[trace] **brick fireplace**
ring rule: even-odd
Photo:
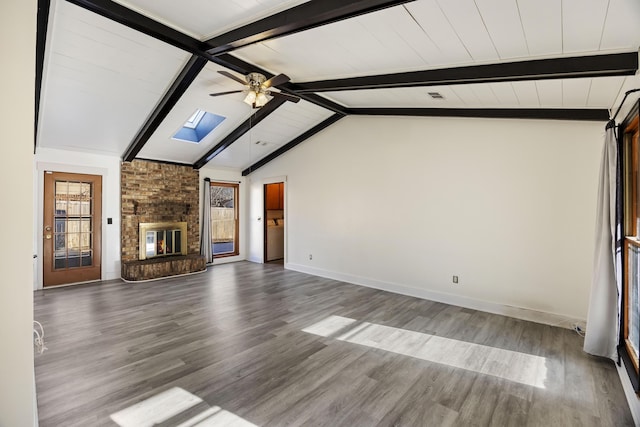
[[[121,164],[121,204],[122,222],[121,237],[122,277],[126,280],[144,280],[200,271],[206,268],[205,260],[199,254],[199,173],[191,167],[147,161],[136,160]],[[177,238],[181,247],[179,253],[175,248]]]

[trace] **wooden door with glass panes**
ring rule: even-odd
[[[54,172],[46,171],[44,178],[44,210],[42,235],[44,252],[43,269],[43,286],[50,286],[97,280],[101,279],[101,188],[102,176]]]

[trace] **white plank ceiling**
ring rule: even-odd
[[[237,49],[230,54],[275,74],[286,73],[293,83],[484,64],[637,51],[640,46],[640,0],[419,0]],[[51,7],[42,88],[37,147],[44,147],[122,155],[191,55],[191,54],[62,0],[54,0]],[[619,106],[625,91],[640,86],[639,75],[623,77],[602,77],[432,86],[428,87],[351,90],[318,94],[346,108],[505,108],[612,109]],[[219,74],[223,67],[209,62],[137,155],[141,158],[193,164],[249,117],[253,111],[243,101],[243,93],[210,98],[209,93],[242,89],[238,83]],[[304,3],[300,0],[184,0],[116,0],[120,4],[201,41]],[[295,104],[287,102],[210,162],[213,166],[244,169],[332,115],[331,111],[305,101]],[[198,108],[227,118],[198,145],[170,138]],[[427,92],[439,92],[445,99],[433,99]]]
[[[250,23],[306,2],[307,0],[223,0],[212,1],[204,0],[183,0],[179,1],[171,0],[118,0],[116,1],[130,9],[134,10],[196,38],[204,40],[246,24]]]
[[[332,112],[305,101],[301,101],[297,104],[286,103],[272,114],[268,120],[264,120],[253,128],[230,147],[212,160],[208,165],[229,168],[244,169],[261,159],[330,116]]]
[[[296,82],[319,80],[457,66],[608,52],[615,51],[636,51],[640,45],[640,2],[636,0],[517,0],[421,0],[306,31],[302,33],[249,46],[234,52],[240,57],[272,71],[283,70]]]
[[[94,152],[121,156],[149,114],[190,55],[180,50],[64,1],[52,3],[52,14],[54,18],[50,23],[49,46],[45,68],[38,135],[38,145],[43,147]]]

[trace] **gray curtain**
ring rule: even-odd
[[[588,353],[599,356],[616,359],[619,334],[621,298],[621,275],[617,268],[621,264],[616,262],[615,242],[616,230],[616,183],[618,154],[615,130],[615,123],[610,122],[607,126],[601,162],[597,208],[594,261],[589,309],[587,320],[584,350]]]
[[[203,189],[204,188],[203,208],[202,217],[200,247],[200,254],[205,257],[207,263],[213,263],[213,257],[211,239],[211,196],[210,181],[207,177],[204,181]]]

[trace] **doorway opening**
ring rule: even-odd
[[[284,258],[284,229],[285,225],[284,208],[284,182],[264,184],[264,205],[265,209],[264,216],[265,220],[264,241],[264,258],[265,262],[283,262]]]
[[[102,176],[47,171],[44,178],[43,223],[43,286],[51,286],[100,280],[101,276],[102,182]]]

